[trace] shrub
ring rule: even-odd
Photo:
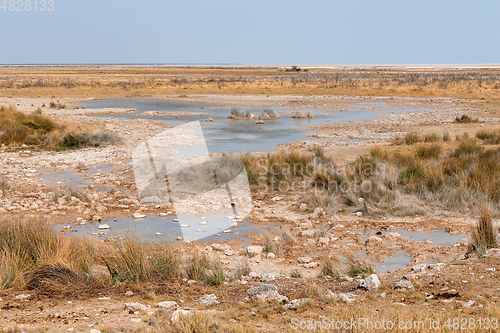
[[[479,121],[479,119],[478,118],[474,118],[464,114],[464,115],[460,116],[462,117],[457,116],[454,121],[454,122],[459,123],[478,123]]]
[[[259,117],[260,120],[276,120],[280,118],[279,113],[276,111],[271,110],[269,109],[265,109]]]
[[[60,103],[56,103],[52,101],[49,106],[50,108],[59,109],[57,110],[61,109],[65,109],[66,107],[66,105]]]
[[[65,147],[99,147],[118,144],[122,142],[121,138],[116,135],[117,134],[111,133],[66,133],[62,138],[61,144]]]

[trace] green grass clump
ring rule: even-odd
[[[292,270],[290,274],[291,277],[294,278],[302,278],[302,276],[301,272],[297,269],[293,270]]]

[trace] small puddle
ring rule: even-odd
[[[408,240],[420,242],[424,242],[426,239],[430,239],[433,244],[440,246],[446,247],[450,247],[454,245],[458,242],[470,236],[468,234],[452,235],[447,232],[443,230],[435,230],[431,233],[427,233],[420,231],[411,231],[404,229],[398,229],[390,231],[383,231],[380,229],[375,229],[367,231],[363,231],[361,228],[355,231],[366,235],[362,239],[363,241],[367,239],[369,234],[374,233],[381,233],[384,235],[389,232],[397,232],[403,237]]]
[[[411,262],[412,258],[408,256],[410,253],[402,251],[396,251],[392,257],[383,258],[383,262],[372,262],[373,265],[377,273],[386,273],[390,270],[391,271],[399,269],[404,267]]]
[[[113,165],[105,165],[88,169],[86,172],[69,171],[61,172],[55,172],[44,170],[39,170],[39,178],[46,181],[51,188],[68,187],[76,187],[78,188],[87,187],[93,184],[97,190],[107,191],[110,189],[94,183],[87,177],[94,175],[98,173],[110,173],[113,169]]]

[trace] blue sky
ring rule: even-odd
[[[0,8],[0,64],[67,63],[228,63],[248,65],[361,64],[403,64],[500,63],[500,1],[424,0],[335,1],[305,0],[230,1],[212,0],[195,1],[189,0],[168,1],[92,0],[54,0],[54,11],[11,12]]]

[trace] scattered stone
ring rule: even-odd
[[[297,308],[303,304],[307,303],[309,300],[309,298],[302,298],[298,299],[295,299],[293,300],[289,303],[283,306],[285,307],[282,307],[286,310],[297,310]]]
[[[261,246],[248,246],[246,250],[248,256],[250,257],[255,256],[262,253],[263,251],[263,247]]]
[[[147,306],[137,302],[132,302],[134,303],[125,303],[124,308],[126,310],[133,311],[131,312],[142,311],[146,311],[150,310],[150,306]]]
[[[249,295],[251,300],[259,300],[263,301],[276,300],[284,305],[288,302],[288,298],[279,294],[275,285],[267,284],[262,284],[261,286],[253,288],[247,290],[247,294]]]
[[[159,213],[159,216],[162,217],[166,217],[169,215],[166,213]]]
[[[132,296],[134,294],[133,291],[127,291],[125,294],[125,296]]]
[[[98,229],[110,229],[110,226],[107,224],[100,224],[98,227]]]
[[[489,271],[494,272],[496,271],[496,268],[485,268],[485,271]]]
[[[217,301],[217,296],[214,294],[209,294],[211,295],[206,295],[199,299],[194,302],[193,304],[197,304],[205,306],[212,306],[216,305],[220,303],[221,302]]]
[[[111,300],[111,297],[99,297],[98,300]]]
[[[356,215],[358,217],[362,217],[363,215],[363,213],[361,212],[357,212]]]
[[[94,222],[98,222],[101,221],[101,217],[97,215],[94,215],[92,218],[92,219]]]
[[[276,258],[276,255],[273,253],[271,252],[267,254],[267,258]]]
[[[313,258],[309,257],[300,257],[297,259],[299,263],[305,264],[310,263],[313,261]]]
[[[469,307],[473,306],[476,302],[471,300],[463,304],[464,307]]]
[[[134,219],[142,219],[146,217],[147,216],[141,213],[134,213],[133,215]]]
[[[131,312],[142,311],[146,311],[150,310],[150,306],[147,306],[137,302],[132,302],[134,303],[125,303],[124,308],[126,310],[133,311]]]
[[[343,301],[347,303],[351,303],[355,302],[358,298],[358,296],[352,293],[339,293],[338,297]]]
[[[308,269],[310,269],[314,268],[318,266],[318,263],[316,262],[310,262],[312,263],[302,264],[301,263],[301,267]]]
[[[175,219],[174,217],[173,222],[177,222],[176,223],[180,221],[176,218]]]
[[[178,322],[181,316],[185,318],[186,317],[192,314],[192,311],[180,309],[178,309],[174,311],[171,318],[171,321],[175,323],[176,322]]]
[[[412,282],[408,280],[404,279],[401,280],[395,283],[395,289],[398,290],[415,290],[415,288]]]
[[[262,120],[258,120],[254,123],[257,124],[263,124],[266,123]]]
[[[101,333],[101,331],[96,329],[92,329],[88,332],[91,333]]]
[[[402,236],[399,233],[395,232],[389,232],[385,234],[384,237],[392,239],[396,238],[400,238]]]
[[[278,278],[278,274],[274,273],[264,273],[262,276],[261,281],[263,282],[267,282],[276,280]]]
[[[371,274],[366,278],[359,281],[358,288],[366,289],[368,291],[374,291],[378,290],[381,285],[377,275],[375,274]]]
[[[238,227],[238,223],[234,222],[236,223],[233,223],[230,227],[234,229],[237,229]]]
[[[319,245],[325,247],[323,246],[328,246],[328,245],[330,241],[331,240],[327,237],[321,237],[318,239],[318,243]]]
[[[26,300],[30,298],[31,296],[31,294],[19,294],[21,295],[17,295],[13,298],[16,300]]]
[[[178,302],[170,301],[164,301],[166,302],[161,302],[156,304],[156,307],[162,309],[175,309],[179,307],[180,306],[176,303]]]
[[[317,217],[320,217],[324,215],[324,211],[323,208],[319,207],[318,207],[314,209],[313,215]]]
[[[302,203],[299,205],[299,209],[303,212],[307,210],[308,209],[308,205],[306,203]]]
[[[213,122],[213,119],[210,117],[205,120],[207,122]]]

